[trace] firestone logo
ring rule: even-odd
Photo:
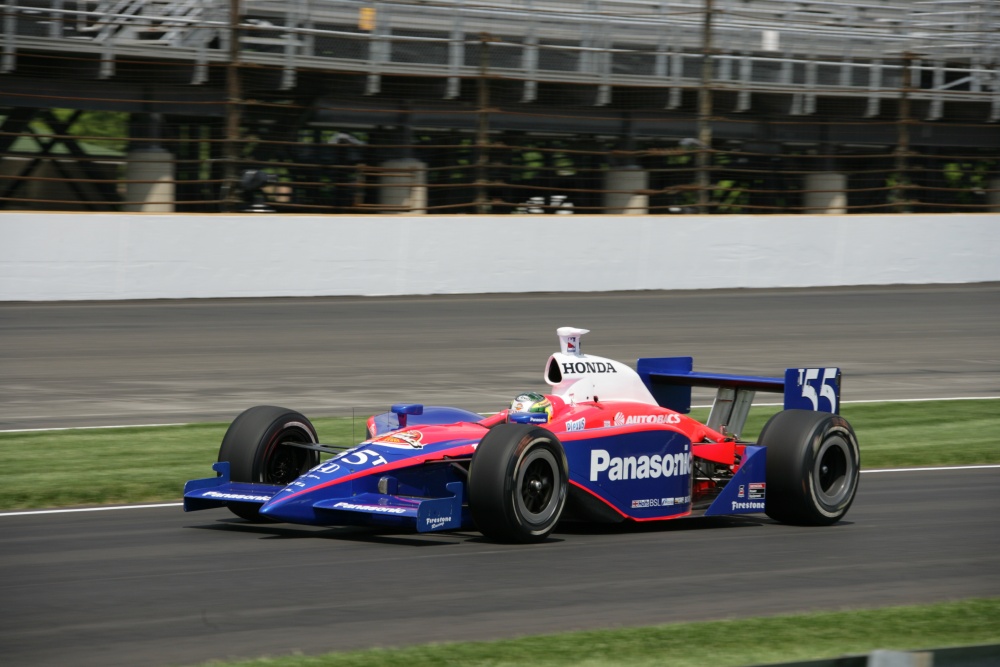
[[[426,524],[430,529],[440,528],[449,523],[453,520],[451,516],[447,516],[445,517],[430,517],[426,519]]]
[[[765,510],[765,502],[745,502],[731,501],[731,511],[744,510]]]
[[[616,481],[640,479],[652,479],[690,474],[690,466],[691,456],[689,452],[667,455],[612,457],[606,449],[591,450],[590,481],[598,481],[601,473],[606,473],[608,481]]]

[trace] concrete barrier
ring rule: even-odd
[[[677,216],[335,216],[27,213],[0,212],[0,301],[98,300],[179,298],[547,292],[792,287],[983,282],[1000,280],[1000,214],[904,215]]]

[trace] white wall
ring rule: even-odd
[[[1000,281],[1000,214],[796,216],[348,216],[86,214],[0,212],[0,301],[25,301],[333,295],[385,295],[547,291],[577,291],[949,283]]]

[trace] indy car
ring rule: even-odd
[[[545,540],[561,520],[653,522],[700,516],[764,514],[781,523],[827,526],[845,517],[858,488],[860,453],[854,429],[839,413],[841,374],[839,368],[790,368],[777,378],[694,371],[692,357],[639,358],[634,369],[622,362],[583,353],[580,342],[587,329],[558,328],[560,347],[545,363],[543,379],[551,388],[546,394],[526,392],[500,412],[486,416],[453,407],[401,403],[367,420],[367,440],[352,446],[322,445],[310,420],[294,410],[271,406],[250,407],[231,423],[222,441],[213,477],[188,481],[184,491],[184,511],[226,507],[241,519],[325,526],[364,525],[424,532],[476,529],[490,540],[523,544]],[[767,422],[755,443],[739,437],[756,392],[782,393],[785,407]],[[690,417],[693,387],[715,388],[715,399],[705,423]]]

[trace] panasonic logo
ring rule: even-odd
[[[212,491],[207,491],[202,495],[205,497],[239,501],[260,502],[266,502],[270,500],[270,496],[260,496],[245,494],[231,493],[227,493]]]
[[[651,479],[690,474],[690,453],[682,453],[667,455],[612,457],[608,451],[601,449],[591,450],[590,481],[598,481],[600,474],[606,472],[608,481],[616,481],[638,479]]]
[[[618,373],[613,364],[608,362],[579,361],[577,362],[562,362],[563,373],[567,375],[590,373]]]
[[[405,508],[390,507],[377,505],[359,504],[344,502],[339,502],[334,505],[334,509],[357,510],[376,513],[393,514],[402,514],[406,512]]]

